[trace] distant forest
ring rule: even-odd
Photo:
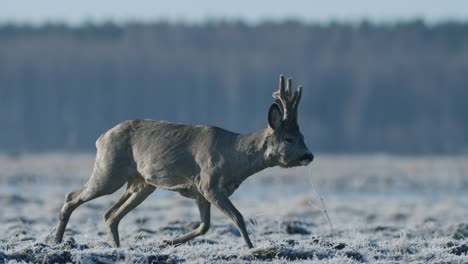
[[[46,24],[39,26],[7,24],[0,25],[0,152],[55,151],[94,151],[94,143],[100,134],[125,119],[157,119],[185,123],[214,125],[242,133],[253,132],[267,127],[267,112],[281,73],[294,79],[294,85],[302,84],[304,89],[299,113],[300,127],[312,152],[331,153],[381,152],[403,154],[455,154],[468,152],[468,23],[447,23],[428,25],[421,21],[390,24],[375,24],[367,22],[352,24],[306,24],[294,21],[253,25],[237,22],[218,21],[195,25],[162,22],[117,24],[112,23],[74,25]]]

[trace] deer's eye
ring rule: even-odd
[[[292,138],[285,138],[284,141],[286,141],[288,143],[293,143],[294,142]]]

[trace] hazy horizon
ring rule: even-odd
[[[233,5],[213,0],[206,0],[202,2],[186,2],[178,1],[164,2],[145,0],[137,2],[113,1],[97,1],[85,0],[77,2],[68,2],[66,6],[59,0],[47,0],[36,2],[19,0],[4,2],[0,11],[0,23],[12,23],[43,24],[49,22],[56,22],[77,25],[90,21],[98,23],[108,21],[123,23],[135,21],[142,22],[162,21],[192,23],[202,23],[212,20],[239,20],[253,24],[270,21],[298,20],[307,23],[324,23],[333,21],[344,22],[357,22],[366,20],[378,23],[388,23],[421,19],[428,23],[436,23],[450,21],[468,22],[468,2],[459,0],[450,2],[450,6],[441,1],[427,1],[419,0],[408,2],[401,0],[389,2],[380,2],[368,0],[362,0],[350,2],[342,2],[335,0],[324,2],[300,0],[290,2],[286,5],[278,1],[258,1],[252,2],[245,0],[238,1]]]

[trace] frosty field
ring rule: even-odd
[[[0,155],[0,263],[16,262],[57,263],[69,262],[86,263],[259,263],[267,262],[282,263],[288,262],[307,263],[357,263],[361,262],[382,263],[468,263],[468,157],[412,157],[377,155],[349,156],[325,156],[318,154],[312,164],[305,168],[287,169],[268,169],[246,180],[231,198],[246,220],[251,238],[256,248],[250,250],[246,248],[236,229],[226,217],[212,207],[212,226],[207,234],[177,247],[160,247],[162,241],[183,233],[196,226],[199,219],[198,211],[194,201],[160,189],[122,220],[119,227],[122,247],[116,250],[109,245],[102,214],[121,194],[123,189],[112,195],[96,199],[79,207],[72,215],[62,245],[49,245],[65,193],[84,184],[91,172],[94,154],[57,154],[13,156]],[[334,231],[333,236],[318,196],[314,190],[313,183],[318,188],[326,205]]]

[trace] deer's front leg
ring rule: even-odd
[[[210,203],[203,197],[199,197],[196,201],[197,204],[199,209],[201,221],[200,225],[193,230],[183,235],[172,240],[166,241],[165,240],[165,245],[178,245],[183,243],[196,237],[204,234],[209,230],[210,226]]]
[[[254,248],[249,238],[246,228],[244,220],[242,215],[235,207],[225,194],[221,192],[217,191],[211,191],[205,194],[205,198],[233,221],[236,226],[240,232],[248,248]]]

